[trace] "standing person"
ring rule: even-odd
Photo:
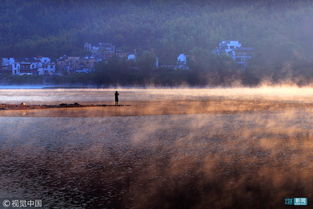
[[[115,105],[118,105],[119,99],[119,94],[117,90],[114,95],[115,95]]]

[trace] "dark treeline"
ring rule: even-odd
[[[56,58],[65,54],[75,56],[84,56],[83,43],[109,42],[119,46],[137,50],[139,57],[139,69],[133,70],[125,63],[118,61],[113,61],[107,64],[98,64],[95,76],[86,75],[86,82],[91,79],[99,84],[146,84],[171,85],[185,84],[194,85],[227,85],[239,82],[248,85],[256,85],[266,80],[273,83],[286,82],[292,82],[301,85],[310,84],[313,78],[313,26],[313,5],[311,1],[297,0],[260,0],[256,1],[248,0],[176,0],[168,1],[162,0],[148,1],[138,0],[106,1],[94,0],[90,1],[78,0],[2,0],[0,6],[0,57],[12,57],[48,56]],[[253,58],[245,71],[226,58],[217,57],[211,52],[221,40],[239,40],[245,46],[253,47],[255,50]],[[190,62],[191,70],[187,72],[160,70],[156,72],[151,66],[151,57],[157,55],[163,64],[174,64],[179,53],[186,53],[191,56]]]
[[[249,73],[244,70],[233,63],[231,59],[227,57],[208,56],[209,62],[214,68],[206,66],[191,60],[190,63],[191,70],[170,70],[162,67],[157,69],[154,66],[154,60],[151,55],[150,57],[146,55],[140,58],[135,65],[133,63],[116,59],[111,60],[107,63],[101,63],[96,66],[96,72],[89,76],[89,82],[94,83],[100,86],[120,85],[133,86],[171,86],[171,87],[184,85],[185,86],[208,86],[206,85],[216,86],[221,85],[226,86],[238,84],[238,81],[245,85],[257,85],[260,81],[255,78],[246,79],[246,77]]]

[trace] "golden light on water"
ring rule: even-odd
[[[18,103],[23,102],[40,103],[49,102],[47,103],[60,102],[101,102],[101,101],[105,102],[112,101],[114,91],[118,90],[121,93],[120,96],[121,101],[139,101],[162,100],[166,100],[170,99],[177,100],[203,100],[210,99],[210,97],[217,97],[221,98],[225,97],[228,99],[256,99],[279,100],[311,101],[313,98],[313,87],[304,87],[300,88],[295,86],[285,86],[266,86],[255,88],[238,87],[236,88],[158,88],[129,88],[95,89],[0,89],[0,103]]]
[[[313,88],[309,87],[303,87],[303,88],[288,86],[282,86],[278,87],[269,87],[247,88],[246,87],[240,88],[208,88],[200,89],[192,88],[170,89],[146,89],[142,90],[138,89],[120,89],[127,91],[144,91],[145,93],[154,94],[172,95],[193,96],[228,96],[232,97],[232,96],[236,97],[240,96],[247,97],[262,97],[275,98],[275,97],[280,99],[285,97],[288,98],[308,98],[313,96]]]
[[[236,204],[240,208],[280,208],[283,198],[295,195],[312,197],[312,147],[313,125],[312,108],[313,88],[299,88],[290,86],[272,87],[265,86],[260,88],[152,89],[119,89],[122,102],[132,104],[124,107],[109,106],[105,107],[22,111],[23,115],[16,111],[3,111],[0,120],[0,158],[0,171],[4,174],[0,178],[0,194],[11,194],[16,197],[39,196],[52,207],[61,208],[75,208],[85,204],[87,208],[124,208],[144,209],[153,208],[183,208],[182,205],[188,204],[188,208],[232,208]],[[29,90],[0,90],[0,102],[13,102],[54,103],[58,102],[109,103],[113,101],[113,94],[116,89],[34,89]],[[192,193],[195,201],[189,201]],[[63,202],[59,201],[60,197],[65,198]],[[73,203],[72,199],[80,200]]]

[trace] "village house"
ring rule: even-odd
[[[238,41],[227,40],[225,41],[221,41],[218,46],[216,50],[216,53],[220,55],[224,54],[231,55],[232,55],[233,50],[237,49],[242,47],[242,44]]]
[[[1,61],[1,74],[24,75],[50,75],[78,73],[90,73],[95,71],[95,67],[96,63],[108,60],[114,57],[126,60],[133,63],[132,69],[138,69],[135,65],[137,58],[136,50],[133,52],[128,51],[126,48],[120,47],[116,47],[112,44],[108,43],[100,43],[93,45],[89,43],[84,43],[84,49],[91,55],[83,57],[73,56],[68,56],[64,55],[56,60],[56,63],[52,61],[49,57],[39,57],[18,59],[12,58],[3,58]],[[159,60],[160,59],[156,58],[155,68],[165,68],[175,70],[189,70],[187,55],[182,53],[177,56],[176,64],[166,65],[159,65]],[[243,49],[241,52],[237,51],[237,58],[243,57]]]
[[[236,49],[232,51],[232,55],[231,55],[233,60],[238,64],[245,65],[247,65],[248,61],[252,58],[253,50],[254,49],[246,47],[243,47]]]
[[[18,75],[20,71],[20,66],[21,68],[20,63],[15,63],[11,65],[11,70],[10,74],[14,75]]]
[[[109,59],[115,56],[115,52],[116,48],[113,44],[108,43],[104,43],[102,46],[102,48],[101,52],[104,60]]]
[[[121,59],[125,59],[129,60],[133,58],[128,56],[132,55],[136,55],[136,51],[135,53],[130,52],[130,51],[123,47],[117,47],[114,45],[110,43],[104,43],[100,42],[95,45],[93,45],[89,43],[85,43],[84,46],[85,51],[91,56],[95,58],[97,62],[99,62],[111,59],[111,58],[116,57]]]
[[[183,53],[179,54],[176,60],[176,64],[164,64],[160,65],[158,56],[157,58],[156,56],[155,64],[155,67],[158,68],[172,70],[190,70],[190,66],[189,68],[188,63],[187,55]]]
[[[16,71],[12,71],[13,75],[14,73],[17,75],[53,75],[55,72],[56,68],[55,63],[51,62],[51,59],[47,57],[37,57],[33,58],[26,58],[19,62],[20,67],[19,71],[18,68]]]
[[[77,67],[78,64],[77,64],[80,58],[81,57],[72,57],[64,55],[64,56],[61,57],[57,59],[57,71],[63,73],[65,72],[68,73],[74,72]]]
[[[94,71],[95,69],[95,65],[97,61],[96,60],[94,57],[90,57],[86,56],[87,57],[81,57],[79,60],[78,66],[77,67],[75,71],[77,73],[89,73]]]
[[[17,70],[15,74],[11,73],[14,75],[35,75],[38,74],[37,67],[38,69],[38,65],[36,61],[32,58],[22,58],[24,59],[17,60],[17,64],[18,62],[20,66]]]
[[[136,61],[136,55],[134,54],[129,54],[127,58],[128,61]]]
[[[113,44],[108,43],[104,43],[100,42],[99,44],[93,45],[89,43],[85,43],[84,46],[85,51],[90,55],[95,58],[98,62],[112,58],[115,56],[116,48]]]
[[[38,75],[54,75],[56,72],[56,64],[53,62],[52,62],[51,58],[47,57],[35,57],[36,65]]]
[[[177,58],[177,63],[175,67],[176,70],[188,70],[190,69],[188,65],[187,64],[187,55],[186,55],[182,53],[183,54],[180,54]]]
[[[38,75],[54,75],[56,72],[56,67],[55,63],[48,63],[46,64],[42,64],[42,65],[38,67]]]
[[[242,45],[239,41],[233,40],[229,40],[225,41],[221,41],[218,46],[215,50],[214,53],[220,56],[223,55],[230,56],[233,60],[234,62],[243,66],[245,66],[247,65],[249,60],[252,58],[253,50],[252,48],[244,47],[242,47]]]
[[[13,58],[2,58],[1,63],[1,74],[11,74],[12,72],[12,65],[16,64],[15,63],[15,59]]]
[[[68,73],[89,73],[95,70],[95,65],[97,61],[95,57],[89,56],[91,57],[85,56],[87,57],[72,57],[66,56],[64,55],[57,60],[57,69],[59,72]]]
[[[123,58],[121,59],[126,58],[127,58],[130,53],[126,48],[122,47],[117,47],[115,52],[115,56],[119,58]]]
[[[2,74],[7,73],[5,74],[20,75],[53,75],[55,72],[55,63],[51,62],[51,59],[47,57],[35,57],[33,58],[25,58],[21,59],[9,58],[2,58],[2,67],[1,72]]]

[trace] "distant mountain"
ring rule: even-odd
[[[313,58],[313,39],[313,29],[311,25],[313,18],[313,6],[312,1],[276,0],[261,0],[257,1],[247,0],[183,0],[169,1],[161,0],[147,1],[139,0],[107,1],[93,0],[89,1],[81,0],[2,0],[0,6],[0,29],[1,33],[0,40],[0,57],[46,56],[57,57],[64,55],[83,55],[83,43],[109,42],[121,46],[151,51],[156,54],[160,55],[163,60],[174,60],[178,53],[185,52],[191,53],[200,51],[211,52],[221,40],[239,40],[246,45],[254,48],[256,52],[255,58],[263,65],[267,63],[272,65],[297,60],[308,62]]]

